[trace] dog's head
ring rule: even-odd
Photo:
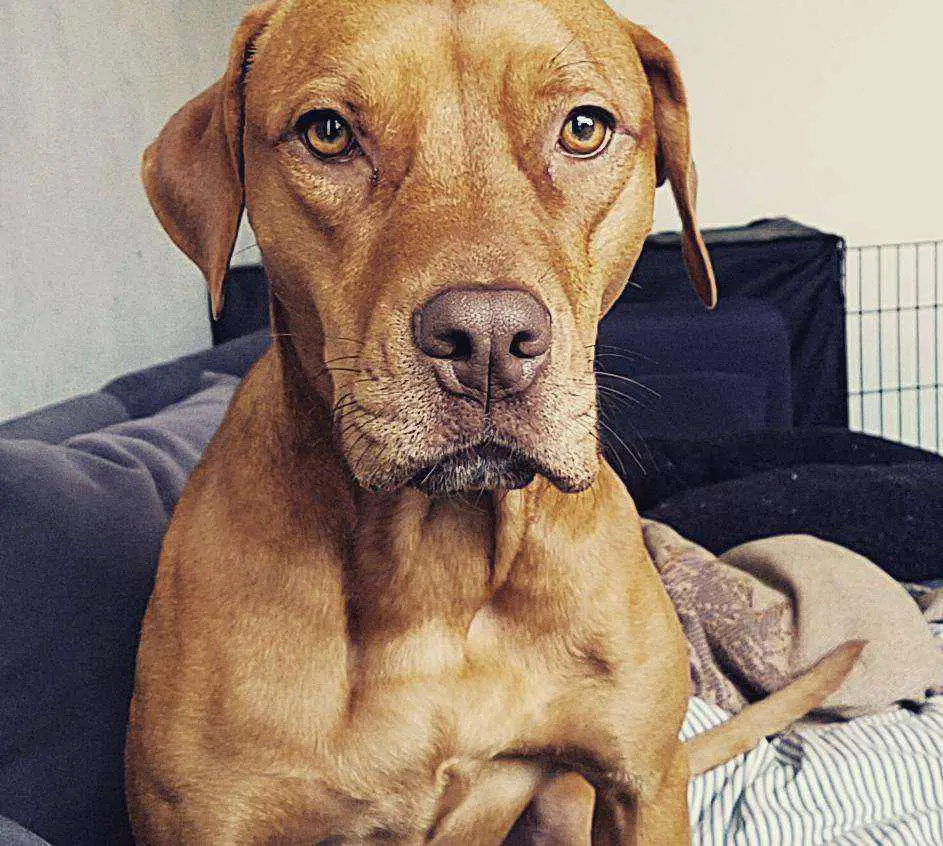
[[[151,203],[175,243],[199,266],[208,280],[214,311],[222,308],[223,284],[243,208],[247,210],[271,283],[276,339],[298,358],[311,388],[333,412],[334,437],[354,476],[364,487],[389,488],[411,483],[433,494],[470,489],[522,487],[538,472],[565,491],[590,485],[599,463],[593,355],[598,321],[619,295],[651,226],[654,189],[667,178],[682,216],[684,257],[697,293],[710,308],[716,296],[711,266],[693,216],[695,187],[684,89],[672,54],[646,30],[620,19],[599,0],[364,0],[282,0],[253,8],[237,30],[224,77],[174,116],[144,155],[144,180]]]

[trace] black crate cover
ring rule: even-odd
[[[825,425],[846,427],[848,423],[845,312],[842,277],[845,244],[841,237],[804,226],[786,218],[760,220],[737,228],[705,230],[703,234],[715,267],[720,299],[731,296],[761,299],[774,306],[781,314],[789,329],[795,427]],[[671,299],[689,301],[693,309],[698,304],[687,280],[677,233],[661,233],[649,237],[620,302],[625,305]]]

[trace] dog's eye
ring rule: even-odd
[[[356,146],[353,130],[348,122],[337,113],[331,110],[316,110],[307,113],[298,121],[297,129],[306,146],[318,157],[324,159],[332,159],[348,156]]]
[[[606,147],[612,134],[614,117],[601,108],[587,106],[575,109],[568,116],[560,133],[559,142],[564,152],[574,157],[587,158],[597,154]]]

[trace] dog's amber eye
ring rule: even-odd
[[[343,157],[351,153],[356,143],[352,128],[344,118],[332,110],[315,110],[304,115],[299,121],[297,127],[300,135],[307,146],[317,156],[324,159]]]
[[[580,107],[569,114],[560,133],[559,141],[563,151],[572,156],[586,158],[601,152],[607,144],[612,134],[613,118],[609,113],[599,107]]]

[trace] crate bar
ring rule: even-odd
[[[935,379],[938,384],[940,380],[941,335],[939,323],[941,302],[939,286],[940,269],[939,264],[939,251],[940,241],[933,244],[933,277],[934,289],[933,322],[934,330],[933,334],[935,353]],[[943,451],[943,435],[940,428],[940,399],[938,390],[934,393],[935,424],[934,428],[937,451]]]
[[[859,359],[860,377],[859,388],[862,393],[860,399],[860,426],[864,430],[865,420],[865,398],[863,392],[865,388],[864,348],[864,319],[863,310],[864,306],[863,293],[863,255],[859,250],[858,255],[858,303],[859,313],[858,317],[859,339]]]
[[[920,287],[919,282],[920,278],[919,271],[920,249],[918,245],[914,250],[914,293],[915,315],[915,373],[917,385],[916,398],[916,420],[917,442],[918,446],[923,447],[922,424],[921,364],[920,357],[921,349],[920,326]]]
[[[877,346],[878,360],[878,386],[880,390],[879,405],[879,435],[884,436],[884,404],[883,397],[884,379],[883,356],[883,314],[879,313],[877,322],[878,326],[878,342]],[[883,246],[879,246],[877,251],[878,257],[877,273],[878,295],[878,309],[883,309],[884,302],[883,295]]]

